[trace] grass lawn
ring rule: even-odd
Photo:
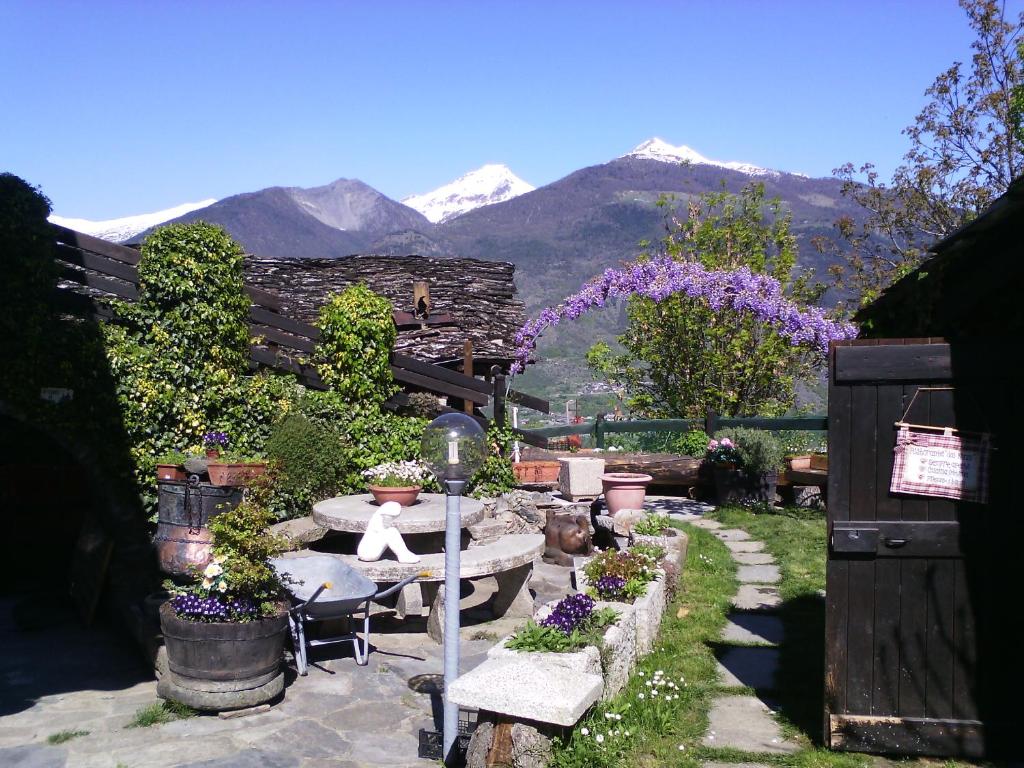
[[[829,751],[822,748],[824,648],[824,600],[826,527],[823,513],[796,509],[777,509],[755,512],[742,508],[723,508],[710,515],[726,526],[746,530],[754,539],[761,540],[780,566],[783,603],[778,612],[787,634],[780,651],[779,690],[780,719],[788,736],[804,746],[794,755],[755,754],[702,746],[712,698],[719,693],[714,650],[736,589],[735,565],[727,548],[707,531],[680,524],[691,538],[678,596],[666,613],[655,651],[641,660],[626,689],[611,701],[599,704],[556,749],[550,765],[559,768],[630,766],[700,766],[709,761],[730,763],[749,762],[805,768],[848,768],[884,765],[887,761],[865,755]],[[967,764],[953,762],[902,760],[899,765],[956,767]]]

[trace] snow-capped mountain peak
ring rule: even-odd
[[[507,166],[500,164],[487,164],[431,192],[404,198],[401,202],[419,212],[433,223],[445,221],[479,207],[505,201],[533,190],[533,186],[516,176]]]
[[[756,176],[777,176],[779,172],[746,163],[731,161],[726,162],[713,160],[705,157],[691,148],[684,145],[674,146],[656,137],[643,142],[622,157],[646,159],[671,163],[679,163],[684,162],[716,166]]]
[[[184,204],[159,211],[100,221],[51,215],[48,219],[53,223],[80,232],[113,242],[124,242],[137,234],[155,226],[193,211],[204,208],[215,203],[217,199],[208,199],[202,201]]]

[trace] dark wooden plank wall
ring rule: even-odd
[[[1022,451],[1015,445],[1012,425],[1022,425],[1022,399],[1014,381],[992,356],[985,365],[975,345],[947,345],[936,339],[858,341],[833,348],[829,395],[829,530],[874,529],[880,533],[876,553],[830,552],[827,570],[826,623],[826,736],[834,748],[915,754],[978,756],[1007,753],[1009,725],[1021,717],[1022,667],[1011,627],[1017,623],[1000,604],[1000,596],[1021,582],[1012,565],[1024,540],[1020,504],[1008,476],[1021,474]],[[989,505],[973,505],[938,498],[891,495],[889,491],[896,433],[894,426],[920,386],[954,385],[955,391],[920,392],[906,420],[916,423],[957,426],[960,430],[979,431],[989,428],[997,435]],[[902,548],[885,543],[887,539],[910,539]],[[908,365],[900,365],[901,347]]]

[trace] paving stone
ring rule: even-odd
[[[715,530],[714,535],[723,541],[745,541],[751,539],[750,534],[745,531],[738,529],[724,529],[722,530]]]
[[[720,522],[713,520],[700,518],[690,523],[696,527],[708,530],[717,530],[723,527]]]
[[[731,552],[736,553],[744,553],[761,552],[765,547],[764,542],[758,541],[744,540],[740,541],[734,540],[726,540],[724,543]]]
[[[6,768],[62,768],[66,765],[67,755],[65,749],[44,745],[38,745],[34,744],[8,748],[0,748],[0,764]]]
[[[730,748],[748,752],[757,752],[779,754],[791,754],[799,750],[798,745],[784,738],[780,727],[765,704],[754,696],[725,696],[714,699],[709,717],[709,728],[702,741],[705,747]]]
[[[775,679],[778,665],[779,653],[778,649],[773,647],[730,647],[719,653],[717,669],[721,685],[728,687],[749,687],[759,691],[775,691]]]
[[[351,742],[343,737],[335,730],[307,719],[293,722],[261,740],[254,743],[253,747],[269,751],[280,752],[297,757],[342,757],[351,752]],[[362,733],[369,729],[358,729]]]
[[[763,584],[777,584],[781,579],[779,568],[777,565],[741,565],[737,570],[737,579],[742,584],[758,583]]]
[[[782,621],[775,615],[744,612],[734,612],[727,617],[727,622],[721,634],[721,638],[724,642],[774,645],[782,642],[784,631]]]
[[[768,764],[752,762],[729,763],[712,761],[702,763],[702,768],[772,768]]]
[[[777,588],[770,586],[764,586],[756,584],[742,584],[732,602],[737,609],[744,610],[762,610],[777,607],[782,602]]]
[[[771,554],[764,552],[732,552],[732,559],[739,564],[744,565],[766,565],[775,563],[775,559]]]
[[[297,756],[253,749],[242,751],[230,756],[217,758],[184,764],[179,764],[179,768],[298,768],[300,760]]]

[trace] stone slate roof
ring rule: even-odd
[[[434,363],[462,361],[465,338],[472,338],[477,362],[508,363],[513,355],[515,334],[525,321],[525,306],[516,294],[513,263],[472,259],[407,256],[359,255],[334,259],[303,258],[287,259],[261,259],[248,256],[245,267],[246,283],[278,294],[283,301],[282,314],[307,322],[315,322],[318,310],[328,295],[360,282],[389,299],[397,311],[413,311],[413,281],[422,280],[429,282],[433,317],[449,312],[455,325],[400,328],[394,350]]]

